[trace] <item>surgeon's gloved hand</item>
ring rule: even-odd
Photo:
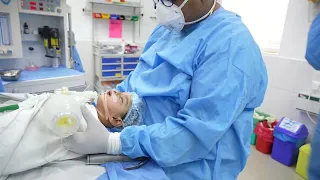
[[[63,140],[64,147],[69,150],[79,154],[98,154],[102,153],[113,154],[121,154],[122,151],[120,139],[120,133],[110,133],[103,125],[99,120],[95,118],[93,114],[88,110],[89,104],[86,103],[81,105],[81,111],[83,116],[87,123],[87,128],[85,132],[79,132],[75,134],[64,139]]]

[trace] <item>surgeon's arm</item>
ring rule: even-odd
[[[121,141],[123,153],[133,158],[145,156],[149,156],[157,162],[160,166],[165,167],[178,165],[184,163],[191,162],[203,158],[216,147],[219,141],[234,122],[239,115],[245,108],[248,102],[248,95],[253,87],[249,87],[254,83],[261,84],[259,79],[257,83],[232,63],[230,59],[217,60],[213,60],[218,57],[212,57],[198,66],[200,66],[194,73],[190,95],[190,99],[186,103],[183,109],[179,111],[177,117],[168,116],[162,124],[154,124],[150,126],[130,127],[124,129],[121,134]],[[237,58],[232,62],[242,62],[248,66],[255,67],[251,64],[247,64],[244,62],[248,58],[260,58],[251,56],[252,52],[243,50],[229,58]],[[260,74],[256,74],[258,79]],[[255,61],[246,61],[249,63]]]
[[[128,77],[126,79],[116,86],[116,89],[121,92],[131,92],[129,84],[129,80],[130,80],[132,74],[130,73]]]
[[[316,17],[311,26],[310,29],[308,36],[307,46],[306,55],[305,57],[311,66],[317,70],[320,70],[320,12]]]

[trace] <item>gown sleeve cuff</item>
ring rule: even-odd
[[[145,157],[147,157],[147,154],[144,152],[142,144],[140,141],[144,141],[149,138],[145,130],[146,126],[130,126],[130,127],[123,128],[125,129],[121,132],[120,140],[121,140],[122,149],[122,153],[132,158]]]

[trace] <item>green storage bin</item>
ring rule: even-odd
[[[256,145],[256,134],[253,132],[252,131],[251,138],[251,145]]]
[[[255,133],[253,132],[252,131],[251,138],[251,145],[256,145],[256,138],[257,138]],[[254,130],[258,122],[262,121],[261,120],[253,117],[253,128]],[[254,111],[258,114],[260,115],[258,116],[264,116],[266,118],[271,116],[269,115],[268,114],[257,111]]]

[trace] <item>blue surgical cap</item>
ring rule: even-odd
[[[139,125],[143,118],[144,113],[145,109],[145,106],[142,100],[136,93],[132,92],[130,94],[132,98],[132,104],[123,121],[123,128],[134,125]]]

